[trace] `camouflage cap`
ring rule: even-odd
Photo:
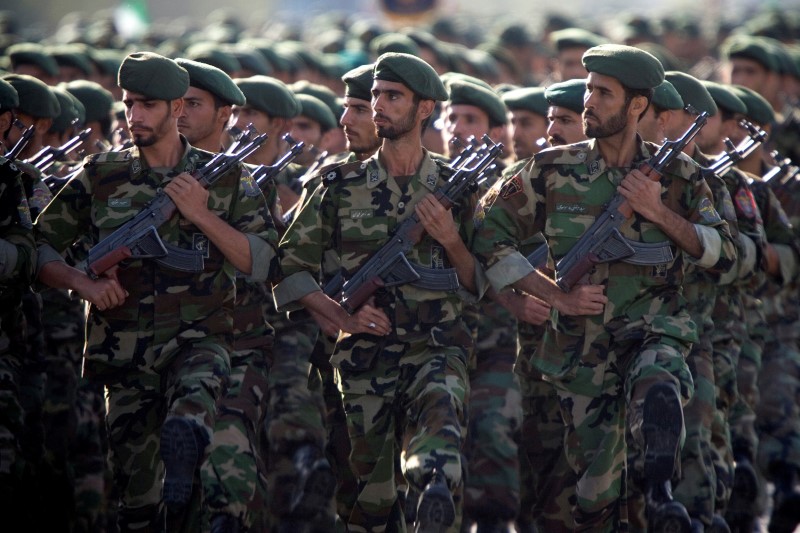
[[[17,108],[19,105],[19,96],[14,86],[4,79],[0,78],[0,110],[4,111]]]
[[[697,78],[679,71],[669,71],[665,73],[665,78],[673,85],[680,95],[685,107],[690,105],[700,112],[705,112],[714,117],[718,110],[713,98],[703,84]]]
[[[10,74],[3,77],[3,79],[12,85],[16,91],[19,97],[19,104],[17,109],[24,113],[37,118],[56,118],[60,112],[60,106],[57,98],[48,85],[37,79],[29,75],[17,74]]]
[[[716,103],[717,107],[728,111],[732,113],[738,113],[744,115],[747,111],[747,107],[743,101],[739,98],[730,86],[708,80],[702,82],[705,87]]]
[[[654,89],[652,104],[662,109],[671,110],[682,110],[685,106],[684,102],[681,95],[672,83],[665,79],[661,84]]]
[[[737,96],[743,101],[747,109],[745,114],[747,119],[759,125],[764,126],[775,122],[775,114],[772,107],[766,99],[751,89],[739,85],[735,85],[731,88]]]
[[[228,105],[244,105],[246,100],[244,95],[240,89],[227,74],[218,68],[206,63],[184,58],[178,58],[174,61],[189,73],[189,85],[208,92],[220,99]]]
[[[373,74],[374,64],[366,64],[355,68],[349,71],[341,78],[345,85],[345,97],[349,97],[369,101],[371,100],[371,90],[373,79]]]
[[[295,96],[300,105],[301,110],[299,114],[319,123],[323,131],[327,131],[338,127],[338,123],[336,117],[325,103],[319,99],[311,95],[302,93]]]
[[[66,84],[65,83],[64,88],[81,102],[85,109],[85,122],[88,123],[107,119],[111,116],[111,112],[114,101],[113,95],[98,83],[85,80],[77,80]]]
[[[123,61],[118,72],[118,86],[125,90],[144,95],[149,98],[160,100],[170,100],[182,98],[189,86],[189,73],[172,60],[158,54],[150,52],[136,52],[128,55]]]
[[[443,83],[435,71],[427,62],[413,55],[393,52],[389,52],[380,56],[376,61],[373,75],[374,79],[402,83],[421,98],[439,101],[447,100],[448,95]]]
[[[50,130],[51,132],[62,133],[66,131],[71,125],[73,121],[77,119],[80,125],[83,123],[78,110],[75,104],[76,99],[65,89],[63,85],[51,88],[59,102],[60,112],[58,116],[54,118]]]
[[[778,59],[772,52],[767,44],[761,39],[757,37],[745,35],[735,35],[724,42],[721,48],[724,57],[731,58],[740,57],[750,59],[757,62],[770,71],[777,72],[779,68]]]
[[[258,75],[247,78],[239,78],[233,80],[245,96],[246,100],[246,105],[263,112],[272,117],[292,118],[300,114],[300,105],[293,93],[281,80],[267,76]]]
[[[386,33],[373,38],[369,46],[371,53],[376,57],[388,52],[392,52],[403,53],[413,55],[419,55],[419,47],[417,43],[407,35],[400,33]]]
[[[199,62],[214,66],[229,75],[233,74],[241,70],[241,65],[234,55],[224,50],[222,46],[216,43],[201,42],[191,45],[186,51],[186,58]]]
[[[586,79],[573,79],[549,85],[544,91],[544,95],[549,105],[554,106],[564,107],[571,110],[576,113],[581,114],[584,109],[584,105],[583,100],[586,87]]]
[[[648,89],[657,87],[664,79],[664,71],[663,67],[657,58],[648,52],[631,46],[614,44],[604,44],[589,49],[583,54],[582,61],[587,71],[609,76],[616,79],[623,85],[631,89]]]
[[[552,32],[548,38],[557,51],[560,51],[572,48],[591,48],[608,42],[608,39],[584,29],[574,27]]]
[[[527,87],[509,91],[502,95],[502,99],[509,110],[526,110],[543,116],[547,115],[549,105],[544,94],[546,90],[542,87]]]
[[[501,99],[494,91],[468,81],[462,80],[452,80],[448,85],[450,95],[449,102],[454,105],[471,105],[477,107],[486,113],[491,123],[496,124],[505,124],[508,122],[507,113],[507,108]]]
[[[12,69],[25,64],[31,64],[40,68],[50,76],[58,76],[59,72],[58,64],[42,45],[35,43],[17,43],[8,47],[6,54],[10,60]]]

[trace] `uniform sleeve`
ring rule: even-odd
[[[489,282],[498,291],[531,273],[535,269],[520,252],[520,245],[532,236],[543,230],[545,210],[545,186],[543,174],[533,161],[520,172],[505,181],[491,207],[487,211],[484,219],[478,224],[476,234],[472,242],[472,251],[485,271]]]
[[[5,165],[0,170],[2,181],[0,188],[0,251],[0,282],[24,285],[29,285],[32,280],[36,258],[33,231],[28,207],[22,184],[17,173]]]
[[[761,183],[756,196],[761,209],[767,241],[773,245],[779,257],[781,276],[780,282],[784,285],[788,285],[798,278],[798,263],[800,259],[800,245],[794,228],[780,202],[771,188]]]
[[[688,261],[706,269],[719,279],[728,276],[737,271],[737,241],[733,236],[739,233],[736,224],[736,217],[730,194],[723,180],[712,173],[705,182],[710,192],[713,209],[725,224],[727,232],[717,225],[708,225],[701,223],[695,223],[695,230],[703,247],[704,253],[700,258],[693,258],[687,254]],[[712,218],[710,209],[706,209],[706,213],[702,218]],[[701,200],[701,204],[706,205],[705,201]]]

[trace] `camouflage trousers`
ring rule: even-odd
[[[683,504],[690,516],[699,520],[706,526],[710,526],[715,510],[715,499],[717,491],[716,475],[711,447],[711,430],[716,410],[716,405],[712,348],[710,339],[706,338],[694,344],[686,360],[694,383],[694,393],[684,408],[685,439],[680,454],[680,475],[673,478],[673,495],[675,500]],[[646,531],[647,525],[645,515],[646,507],[644,495],[645,488],[643,474],[644,470],[643,449],[639,446],[629,446],[628,453],[629,482],[628,489],[628,508],[631,531]]]
[[[201,453],[203,460],[215,426],[216,403],[226,384],[230,370],[229,353],[218,345],[206,343],[184,348],[161,374],[160,383],[153,380],[150,374],[141,377],[134,375],[120,382],[106,385],[107,421],[109,444],[109,457],[116,487],[120,495],[118,523],[121,532],[134,531],[160,531],[163,523],[163,508],[161,494],[164,466],[160,458],[160,433],[165,420],[175,417],[187,418],[201,427],[206,443]],[[197,516],[187,512],[189,520],[197,520]]]
[[[758,449],[758,436],[755,429],[755,408],[759,403],[760,393],[758,385],[758,379],[762,363],[762,346],[752,338],[746,340],[742,343],[736,370],[737,386],[738,393],[736,402],[731,408],[730,421],[733,455],[743,455],[754,460]]]
[[[297,322],[275,323],[276,337],[268,373],[268,401],[265,424],[266,432],[266,458],[268,477],[267,481],[270,519],[275,524],[290,507],[290,499],[295,487],[296,473],[292,458],[294,452],[301,444],[313,444],[323,451],[326,443],[325,407],[321,392],[309,389],[310,357],[320,329],[312,319],[305,319]]]
[[[267,358],[263,349],[249,349],[231,352],[231,369],[226,392],[218,401],[213,436],[206,459],[201,466],[200,473],[204,498],[204,509],[209,519],[220,512],[238,517],[243,526],[250,528],[258,521],[254,516],[261,512],[254,505],[265,483],[265,468],[259,452],[258,441],[259,432],[262,428],[267,392]]]
[[[663,336],[651,336],[645,343],[632,341],[611,343],[603,381],[604,386],[599,396],[591,397],[569,391],[566,384],[555,382],[566,429],[565,446],[567,461],[577,477],[576,489],[576,504],[573,508],[574,529],[578,530],[611,532],[626,528],[628,523],[627,496],[627,446],[643,447],[642,422],[644,398],[652,385],[661,382],[671,382],[675,384],[685,405],[693,394],[693,382],[685,360],[689,346],[679,340]],[[630,430],[632,440],[626,444],[626,429]]]
[[[384,346],[379,358],[399,356],[399,374],[392,388],[382,395],[347,392],[364,379],[371,383],[374,370],[358,374],[339,372],[339,377],[351,446],[350,462],[358,481],[358,495],[348,521],[349,532],[406,532],[403,504],[398,494],[402,488],[400,472],[412,490],[422,492],[435,469],[444,473],[456,506],[456,521],[450,530],[458,531],[461,523],[462,497],[462,471],[461,450],[465,429],[464,405],[467,385],[466,356],[462,348],[428,346],[426,341],[412,343],[394,343]]]
[[[800,470],[800,406],[797,401],[800,396],[800,351],[795,341],[770,342],[765,346],[762,356],[762,366],[759,378],[760,401],[756,409],[756,426],[759,436],[757,463],[763,473],[769,478],[776,468],[785,468],[788,464]]]
[[[716,399],[716,409],[711,427],[711,451],[716,480],[715,511],[720,514],[724,514],[733,489],[734,462],[729,419],[732,407],[738,402],[737,369],[741,343],[732,337],[713,342],[713,359]]]
[[[469,398],[467,404],[468,429],[464,447],[467,474],[464,486],[464,514],[472,520],[480,519],[510,521],[516,516],[519,510],[520,488],[518,442],[522,416],[520,388],[514,369],[517,352],[517,323],[509,312],[493,302],[484,302],[479,305],[483,312],[478,316],[475,344],[469,367]]]

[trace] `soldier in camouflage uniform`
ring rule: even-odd
[[[519,511],[519,476],[518,435],[522,417],[519,384],[513,370],[517,349],[517,321],[511,312],[493,300],[485,299],[475,305],[465,306],[464,317],[473,334],[474,348],[470,355],[468,370],[469,375],[468,430],[463,452],[466,462],[466,480],[464,488],[464,522],[461,530],[468,530],[472,522],[477,523],[477,532],[507,531],[509,522]],[[486,134],[493,139],[502,139],[507,121],[507,109],[498,95],[491,89],[472,82],[469,77],[451,78],[446,84],[450,98],[443,104],[443,143],[452,150],[453,140],[480,139]],[[499,171],[482,185],[482,194],[499,179]]]
[[[417,510],[417,531],[439,531],[459,526],[458,498],[462,482],[461,445],[465,428],[466,360],[471,338],[460,317],[462,293],[466,298],[468,290],[451,286],[451,291],[426,289],[406,284],[377,291],[373,300],[349,315],[341,306],[318,289],[319,272],[327,249],[335,250],[345,279],[382,245],[396,225],[415,212],[428,232],[407,256],[410,261],[438,270],[455,265],[462,285],[480,293],[480,275],[461,267],[471,258],[464,242],[470,240],[475,199],[464,198],[450,215],[431,194],[445,179],[440,167],[421,146],[422,122],[430,118],[435,102],[448,97],[440,79],[428,64],[413,56],[387,52],[376,61],[372,91],[373,117],[383,144],[376,155],[360,163],[346,164],[327,172],[322,183],[304,205],[282,241],[284,280],[273,289],[280,309],[297,300],[319,321],[326,335],[341,333],[331,360],[343,398],[352,450],[350,461],[358,480],[358,495],[347,525],[350,531],[406,531],[397,478],[399,468],[409,485],[421,493]]]
[[[20,374],[25,356],[24,319],[22,308],[22,294],[31,283],[36,260],[30,213],[19,170],[12,162],[0,157],[0,250],[2,270],[0,277],[2,281],[0,292],[3,302],[0,320],[0,499],[0,507],[8,516],[31,520],[35,517],[26,513],[28,496],[23,489],[25,462],[22,448],[25,417],[20,398]],[[7,82],[0,80],[0,120],[4,121],[6,127],[10,126],[9,118],[19,102],[16,90]]]
[[[73,290],[90,303],[83,374],[106,387],[111,464],[120,495],[118,524],[121,531],[158,531],[163,527],[165,506],[169,530],[181,530],[193,492],[193,480],[213,433],[216,401],[226,384],[230,368],[229,355],[232,339],[232,309],[234,294],[234,268],[261,280],[277,273],[278,263],[273,243],[277,237],[262,196],[252,178],[242,177],[242,169],[234,166],[207,191],[189,174],[210,159],[210,154],[192,148],[178,133],[177,125],[188,84],[188,73],[173,61],[153,53],[139,52],[128,55],[119,69],[118,82],[124,93],[128,125],[136,146],[132,149],[88,157],[82,171],[59,193],[37,221],[40,256],[39,280],[49,285]],[[192,273],[171,268],[169,255],[160,262],[147,259],[132,259],[112,268],[108,274],[95,279],[61,261],[59,253],[87,234],[95,244],[134,215],[163,188],[181,212],[160,227],[158,232],[169,245],[190,249],[203,256],[203,270]]]
[[[573,516],[575,528],[617,532],[628,521],[624,504],[625,486],[626,424],[645,455],[649,527],[655,532],[670,528],[686,531],[691,527],[685,509],[671,498],[670,485],[683,432],[682,406],[691,396],[694,387],[685,357],[697,333],[680,292],[688,260],[706,268],[736,256],[727,226],[714,209],[711,192],[690,158],[680,155],[664,172],[659,183],[652,181],[637,168],[656,148],[637,139],[636,123],[651,101],[652,89],[664,80],[663,67],[653,55],[629,46],[604,45],[588,50],[582,60],[590,73],[586,85],[584,123],[589,142],[540,152],[521,173],[506,183],[472,245],[495,289],[510,285],[544,299],[555,308],[533,363],[556,386],[566,429],[564,444],[568,462],[578,478]],[[589,285],[575,285],[568,293],[534,269],[516,250],[522,239],[544,230],[550,253],[549,266],[562,257],[602,211],[615,191],[628,200],[635,214],[631,222],[621,225],[620,232],[631,242],[668,243],[675,254],[669,262],[638,266],[624,261],[597,264],[589,274]]]

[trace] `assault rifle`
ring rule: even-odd
[[[446,270],[430,268],[412,264],[405,255],[424,237],[425,230],[415,211],[398,226],[387,242],[374,254],[347,281],[340,273],[324,286],[324,293],[336,300],[351,315],[379,289],[412,283],[420,287],[435,290],[454,289],[458,287],[458,281],[453,269]],[[465,159],[457,168],[449,167],[451,175],[445,184],[434,192],[436,199],[448,210],[452,208],[466,192],[476,190],[481,180],[485,179],[485,173],[492,168],[495,160],[501,153],[503,145],[493,143],[487,135],[483,139],[486,146],[481,155],[474,153]]]
[[[723,153],[716,157],[712,163],[704,171],[711,172],[721,177],[725,175],[733,166],[749,156],[763,143],[767,140],[767,132],[757,127],[748,121],[742,120],[739,124],[748,130],[748,136],[744,139],[736,147],[728,137],[724,141],[726,149]]]
[[[260,165],[254,169],[251,173],[256,182],[262,189],[269,181],[275,177],[303,152],[305,145],[304,141],[296,141],[287,133],[282,138],[286,143],[291,145],[289,150],[278,160],[272,165]]]
[[[58,148],[50,146],[45,147],[32,157],[26,161],[40,171],[45,172],[55,163],[62,160],[71,152],[77,148],[88,138],[91,133],[91,128],[86,128],[75,135]]]
[[[20,138],[17,143],[3,156],[10,161],[16,160],[28,144],[35,133],[36,129],[34,125],[31,125],[26,128],[22,122],[18,119],[15,119],[14,126],[23,131]]]
[[[770,153],[777,164],[761,177],[761,181],[768,184],[775,191],[783,186],[800,173],[800,168],[793,165],[791,159],[787,158],[782,158],[776,150]]]
[[[672,249],[662,243],[641,243],[629,241],[623,237],[618,228],[633,215],[633,210],[627,200],[618,192],[604,211],[565,256],[560,259],[556,265],[556,282],[563,291],[568,292],[597,264],[625,259],[636,264],[658,264],[672,260]],[[705,124],[709,114],[703,112],[697,116],[690,128],[678,139],[674,141],[667,140],[647,162],[642,164],[639,169],[653,181],[659,181],[663,171],[683,150]]]
[[[190,272],[202,272],[205,253],[181,248],[162,241],[157,230],[161,225],[170,220],[178,209],[170,197],[164,191],[159,191],[156,195],[139,213],[108,236],[91,248],[85,261],[81,266],[89,276],[95,279],[122,261],[128,259],[154,259],[160,264],[175,269]],[[267,139],[267,134],[260,134],[244,145],[233,154],[219,153],[201,168],[193,175],[204,188],[209,188],[222,176],[258,149]]]

